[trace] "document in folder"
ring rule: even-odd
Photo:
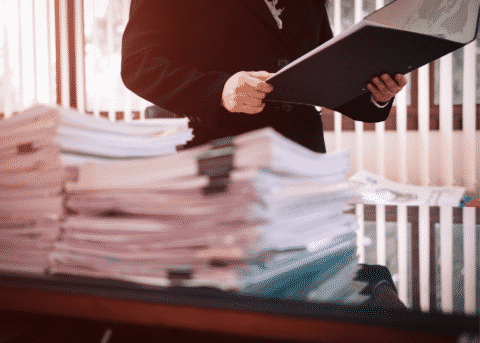
[[[335,109],[351,100],[369,92],[366,86],[373,76],[388,73],[393,76],[398,73],[406,74],[468,44],[476,38],[480,5],[480,0],[397,0],[371,14],[354,26],[289,64],[266,81],[274,86],[274,91],[266,96],[265,101],[283,102],[312,105]]]

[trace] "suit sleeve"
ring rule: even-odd
[[[204,125],[213,131],[216,127],[223,88],[230,75],[226,73],[217,71],[202,71],[196,66],[180,60],[188,32],[186,17],[192,15],[188,12],[190,7],[183,0],[132,0],[130,10],[129,20],[122,38],[122,50],[121,77],[126,87],[141,97],[157,105],[180,115],[191,117],[199,117]]]
[[[385,121],[389,115],[393,104],[393,98],[387,106],[383,108],[379,108],[371,102],[371,93],[369,92],[342,105],[335,109],[334,110],[343,114],[356,121],[369,122],[378,122]],[[322,6],[320,13],[322,13],[321,26],[319,45],[320,45],[332,38],[333,34],[330,25],[326,9],[324,8],[325,4],[321,3],[320,6]]]

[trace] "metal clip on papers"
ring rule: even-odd
[[[209,182],[207,186],[203,188],[203,194],[206,196],[226,192],[228,188],[230,173],[234,168],[233,165],[233,159],[235,150],[235,146],[233,144],[233,137],[227,137],[215,140],[210,142],[212,149],[197,155],[198,169],[199,175],[205,175],[209,177]]]

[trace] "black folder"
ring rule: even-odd
[[[393,76],[398,73],[406,74],[456,50],[471,42],[476,38],[479,21],[480,2],[476,0],[397,0],[371,14],[354,26],[286,66],[266,81],[274,86],[274,91],[266,96],[265,101],[305,104],[335,109],[349,101],[370,92],[366,86],[374,76],[387,73]]]

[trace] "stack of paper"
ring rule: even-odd
[[[60,149],[53,141],[55,136],[59,121],[58,111],[54,109],[35,107],[0,122],[0,268],[19,271],[42,273],[48,265],[48,254],[51,250],[54,239],[59,230],[58,221],[63,212],[63,206],[62,185],[65,174],[59,161]]]
[[[0,241],[0,269],[19,272],[34,273],[40,274],[45,272],[50,265],[49,256],[53,249],[53,244],[60,231],[59,221],[48,219],[37,219],[29,222],[6,224],[1,224]]]
[[[79,167],[74,182],[67,183],[68,198],[66,204],[73,214],[63,225],[64,233],[52,252],[53,272],[74,273],[120,278],[165,285],[179,282],[183,285],[206,285],[261,295],[270,295],[278,280],[291,280],[293,275],[310,275],[311,280],[305,288],[301,280],[282,297],[304,298],[327,281],[335,280],[335,290],[328,299],[346,299],[353,294],[357,295],[364,285],[352,286],[356,265],[355,243],[356,219],[343,213],[353,194],[352,183],[344,182],[344,174],[349,168],[349,155],[347,151],[330,154],[314,153],[288,140],[271,129],[264,129],[235,137],[232,142],[211,150],[209,145],[187,150],[171,156],[137,161],[116,161],[84,164]],[[226,171],[227,179],[218,176]],[[206,159],[208,167],[202,164]]]
[[[235,170],[240,171],[253,168],[278,176],[282,176],[287,180],[294,177],[308,178],[311,182],[316,180],[326,183],[340,182],[344,180],[344,173],[350,169],[348,151],[342,151],[329,154],[321,154],[315,153],[285,138],[270,128],[266,128],[235,137],[234,143],[236,148],[232,163]],[[75,176],[75,182],[67,184],[67,188],[70,193],[81,192],[97,192],[103,190],[148,189],[165,188],[167,183],[175,181],[187,189],[190,185],[205,182],[206,178],[191,178],[198,174],[198,164],[197,157],[211,148],[206,145],[186,150],[173,155],[139,160],[116,160],[100,161],[91,159],[88,163],[84,163]]]
[[[188,128],[188,118],[176,119],[149,119],[145,121],[113,122],[105,118],[84,114],[72,109],[59,108],[61,115],[61,121],[55,141],[62,147],[62,161],[66,164],[76,163],[81,158],[103,159],[126,159],[167,155],[176,152],[176,147],[183,145],[193,138],[192,129]]]
[[[37,105],[0,122],[0,252],[2,256],[0,268],[27,270],[42,272],[47,266],[48,254],[53,245],[53,238],[59,234],[58,222],[64,214],[64,198],[63,189],[65,180],[72,177],[71,170],[62,164],[81,164],[90,159],[104,161],[108,159],[139,158],[167,155],[176,152],[176,146],[184,144],[193,137],[188,125],[188,119],[153,119],[145,122],[115,123],[103,118],[96,118],[70,109]]]
[[[62,212],[62,198],[60,194],[65,174],[63,168],[59,162],[60,148],[53,142],[59,122],[58,110],[51,108],[35,107],[0,122],[0,219],[2,223],[18,222],[25,218],[27,222],[31,219],[44,218],[58,219]]]

